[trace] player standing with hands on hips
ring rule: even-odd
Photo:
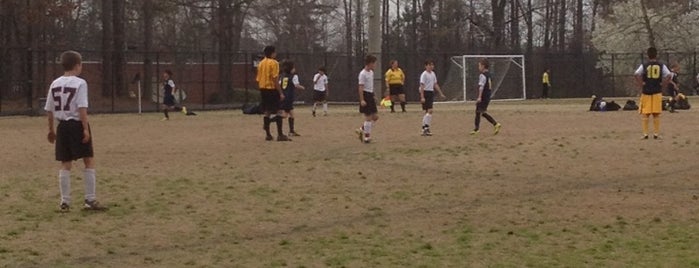
[[[420,79],[420,86],[419,91],[422,105],[422,109],[425,111],[422,122],[422,136],[432,136],[430,128],[432,118],[434,98],[434,93],[435,89],[439,93],[441,98],[446,98],[445,97],[438,83],[436,75],[433,70],[434,68],[434,62],[428,59],[425,63],[425,71],[421,74]]]
[[[367,55],[365,59],[365,66],[359,74],[358,79],[358,93],[360,104],[360,113],[364,114],[365,120],[362,126],[358,129],[356,131],[360,140],[365,143],[371,143],[371,132],[374,124],[378,119],[376,101],[374,95],[374,74],[373,70],[376,64],[377,58],[372,55]]]
[[[96,179],[92,138],[87,114],[88,102],[88,89],[86,81],[78,77],[82,70],[82,62],[81,55],[74,51],[66,51],[61,54],[61,64],[64,70],[64,75],[54,80],[49,89],[46,104],[44,108],[47,112],[49,132],[47,138],[50,143],[55,143],[55,154],[56,160],[62,162],[62,168],[59,172],[59,186],[61,198],[60,209],[64,213],[70,210],[71,196],[71,177],[72,162],[82,158],[85,166],[84,175],[85,190],[84,209],[101,211],[107,209],[96,200]],[[55,132],[54,130],[54,119],[60,121]]]
[[[660,115],[662,111],[662,86],[663,82],[667,82],[673,76],[667,66],[657,61],[657,49],[651,46],[647,51],[648,61],[638,67],[634,74],[638,85],[641,89],[641,97],[639,111],[642,116],[643,139],[648,139],[649,123],[650,116],[653,115],[653,122],[654,130],[653,139],[660,139],[659,133],[660,129]]]
[[[491,75],[489,71],[489,63],[487,59],[481,59],[478,64],[478,68],[481,73],[479,76],[479,91],[476,106],[475,126],[474,130],[469,134],[474,135],[479,133],[481,117],[486,118],[490,123],[494,125],[494,135],[498,134],[502,126],[501,124],[497,122],[494,118],[487,113],[487,111],[491,97],[492,92],[491,91],[492,82]]]

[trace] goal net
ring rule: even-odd
[[[491,77],[492,100],[522,100],[526,99],[525,59],[523,55],[463,55],[452,57],[447,76],[442,86],[443,90],[449,101],[462,102],[475,100],[478,95],[478,81],[479,76],[478,63],[480,59],[484,58],[488,60],[490,65],[489,69]]]

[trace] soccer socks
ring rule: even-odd
[[[654,134],[657,135],[660,133],[660,119],[659,114],[658,116],[654,116],[653,119]]]
[[[390,110],[391,112],[395,112],[395,107],[394,109],[395,105],[392,101],[391,107],[390,105]]]
[[[370,136],[373,124],[372,121],[365,121],[363,125],[363,130],[365,138],[371,137]]]
[[[165,118],[169,119],[168,109],[167,108],[163,110],[163,111]]]
[[[264,118],[263,116],[263,128],[265,131],[267,136],[271,136],[270,130],[270,126],[271,120],[269,117],[265,116]]]
[[[84,170],[85,182],[85,199],[89,201],[92,201],[96,200],[96,176],[95,169],[86,169]]]
[[[312,111],[314,114],[317,108],[317,104],[319,103],[315,102],[314,103],[312,109]]]
[[[327,114],[328,110],[328,106],[327,102],[324,102],[323,105],[323,110],[324,114]]]
[[[497,123],[493,117],[492,117],[487,113],[482,113],[482,116],[488,120],[491,124],[496,125]]]
[[[649,130],[649,118],[648,116],[644,116],[642,119],[642,123],[643,133],[645,135],[647,135]]]
[[[66,204],[70,204],[71,185],[70,176],[70,171],[68,170],[60,170],[59,173],[59,185],[61,197],[61,202]]]
[[[423,115],[423,122],[422,120],[423,126],[423,128],[429,128],[429,127],[431,124],[432,118],[432,114],[428,113],[425,113],[424,117]]]
[[[400,104],[402,111],[402,112],[406,112],[406,107],[405,109],[407,102],[401,102]]]
[[[295,119],[293,117],[289,117],[291,118],[288,118],[289,124],[290,133],[296,132],[294,131],[294,127]]]
[[[481,119],[481,114],[480,112],[476,112],[475,121],[474,120],[475,126],[474,130],[479,130],[480,123]]]
[[[276,123],[278,134],[278,136],[283,136],[283,132],[282,128],[283,124],[283,118],[280,116],[278,116],[273,119]]]

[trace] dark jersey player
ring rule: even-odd
[[[172,80],[173,73],[169,70],[165,70],[163,74],[163,81],[164,79],[163,88],[163,103],[162,107],[164,115],[163,121],[169,120],[169,110],[180,111],[187,115],[186,107],[180,107],[182,108],[176,106],[176,101],[175,94],[177,94],[176,88],[173,78]]]
[[[281,104],[281,108],[284,112],[284,116],[288,118],[289,126],[290,131],[288,136],[300,136],[295,130],[294,103],[296,94],[296,90],[302,90],[306,89],[301,85],[300,86],[299,78],[296,72],[295,66],[293,62],[288,60],[282,62],[282,72],[280,80],[280,85],[282,89],[283,93],[285,97]]]
[[[492,84],[491,80],[491,75],[489,71],[489,63],[487,59],[481,59],[478,64],[478,68],[481,73],[479,76],[478,90],[479,94],[477,99],[475,117],[475,129],[469,134],[474,135],[479,133],[480,129],[480,125],[481,117],[486,118],[494,127],[494,134],[497,135],[500,130],[502,125],[496,121],[493,117],[488,114],[487,111],[491,98],[491,88]]]

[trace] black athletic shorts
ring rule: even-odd
[[[286,111],[287,113],[294,109],[293,105],[295,100],[295,95],[293,91],[294,90],[285,90],[284,92],[285,98],[281,102],[280,109]]]
[[[174,95],[165,95],[163,98],[163,104],[166,106],[171,106],[169,107],[175,106],[175,99]]]
[[[261,101],[260,108],[262,112],[277,113],[280,109],[280,96],[279,92],[275,89],[260,89],[261,97]]]
[[[490,98],[489,96],[487,97],[483,97],[481,100],[481,102],[476,103],[476,111],[479,112],[487,112],[488,107],[490,102]]]
[[[326,91],[322,91],[314,90],[314,93],[313,98],[314,102],[322,102],[326,101],[327,96]]]
[[[426,110],[431,109],[433,108],[434,98],[434,92],[432,91],[424,91],[423,96],[424,94],[425,101],[426,102],[422,103],[422,109],[426,111]]]
[[[396,95],[405,94],[405,92],[404,88],[402,84],[390,84],[389,87],[390,95]]]
[[[361,106],[361,103],[360,106],[360,113],[362,113],[367,116],[370,115],[378,113],[378,111],[375,98],[374,97],[374,93],[364,91],[363,94],[364,99],[366,103],[366,106]]]
[[[66,162],[74,161],[86,157],[93,157],[94,155],[92,143],[92,136],[87,144],[82,142],[83,136],[83,129],[82,122],[75,120],[69,120],[67,121],[60,121],[57,128],[55,146],[55,155],[57,161]],[[88,125],[88,129],[91,137],[92,135]]]

